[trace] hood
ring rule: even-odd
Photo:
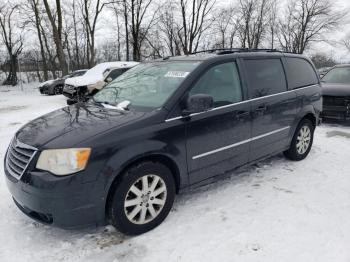
[[[86,75],[75,77],[69,78],[65,80],[65,84],[75,86],[86,86],[94,84],[98,82],[99,81],[103,81],[103,78],[104,80],[102,73],[101,75],[97,74],[98,75]]]
[[[107,62],[96,65],[95,67],[94,67],[90,69],[82,76],[70,78],[67,79],[65,83],[69,85],[78,86],[84,86],[91,85],[104,80],[104,76],[103,74],[107,69],[124,68],[130,68],[135,66],[140,63],[136,62]]]
[[[350,96],[350,84],[340,84],[326,83],[322,83],[322,94],[326,96]]]
[[[39,84],[39,87],[41,87],[48,84],[53,84],[51,83],[55,82],[55,80],[50,80],[43,82]]]
[[[52,141],[54,142],[55,147],[60,148],[71,147],[86,139],[105,131],[125,124],[140,118],[145,114],[142,112],[123,111],[108,109],[92,104],[76,104],[74,105],[62,108],[40,117],[28,123],[24,126],[16,133],[16,137],[23,143],[39,148]]]

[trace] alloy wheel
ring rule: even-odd
[[[303,154],[307,151],[310,145],[311,139],[311,131],[309,127],[310,126],[305,125],[303,126],[302,126],[299,132],[297,139],[296,147],[298,154],[302,155]]]
[[[148,223],[153,220],[159,215],[163,208],[166,202],[167,192],[167,188],[165,183],[163,179],[158,176],[153,174],[149,174],[142,177],[137,180],[129,189],[126,195],[124,203],[124,211],[126,216],[130,222],[141,225]]]

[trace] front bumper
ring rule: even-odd
[[[39,88],[39,92],[42,94],[48,94],[49,93],[48,88],[49,90],[48,86],[40,86]]]
[[[77,97],[77,87],[72,86],[68,85],[65,85],[63,89],[63,95],[69,98],[73,98]]]
[[[11,176],[5,166],[5,175],[8,188],[16,204],[20,210],[30,217],[44,224],[50,224],[61,228],[70,229],[81,228],[89,226],[96,226],[105,224],[105,201],[103,189],[97,189],[97,181],[86,183],[82,183],[75,175],[63,177],[57,177],[47,172],[28,172],[19,180]]]
[[[328,119],[347,120],[349,120],[350,118],[350,107],[349,105],[345,106],[335,106],[323,105],[323,110],[321,116],[323,117],[321,118]]]

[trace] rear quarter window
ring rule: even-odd
[[[248,59],[244,61],[245,67],[247,74],[247,79],[249,87],[250,98],[256,98],[279,93],[287,91],[286,77],[284,71],[281,60],[279,59]]]
[[[312,66],[307,60],[300,58],[285,57],[285,61],[287,76],[289,84],[289,89],[292,89],[299,88],[316,84],[318,84],[318,78],[315,71]]]

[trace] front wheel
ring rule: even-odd
[[[170,211],[173,204],[175,193],[175,184],[173,176],[171,172],[167,167],[160,163],[146,161],[148,162],[142,162],[133,166],[126,171],[112,188],[112,194],[109,200],[108,207],[108,216],[112,225],[122,233],[130,235],[136,235],[144,233],[151,230],[160,224],[167,216]]]
[[[290,159],[295,161],[299,161],[304,159],[305,158],[306,158],[310,151],[313,143],[314,131],[315,128],[312,122],[308,119],[303,119],[299,124],[293,137],[290,148],[286,151],[284,153],[285,156]]]
[[[61,85],[57,85],[54,89],[54,95],[58,95],[63,93],[63,87],[65,86]]]

